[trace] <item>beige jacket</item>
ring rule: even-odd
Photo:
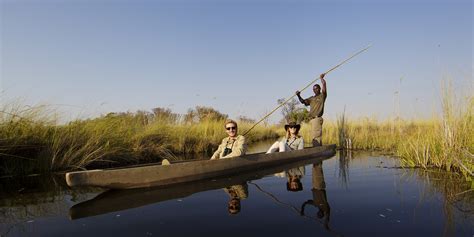
[[[224,138],[218,148],[214,153],[211,158],[211,160],[219,159],[224,158],[228,158],[245,155],[247,148],[246,142],[245,141],[245,137],[241,135],[239,135],[233,139],[229,137]],[[231,150],[233,151],[225,156],[223,156],[225,148],[233,149]]]
[[[224,188],[224,190],[230,197],[231,198],[238,198],[242,200],[247,198],[248,196],[248,186],[246,183],[242,185],[235,185],[228,187]]]
[[[304,142],[303,137],[299,136],[296,138],[288,138],[284,137],[279,141],[286,143],[291,149],[292,150],[299,150],[304,149]]]

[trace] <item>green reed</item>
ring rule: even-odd
[[[414,136],[408,138],[401,141],[396,152],[402,157],[402,164],[407,166],[416,167],[434,167],[444,169],[448,171],[453,170],[461,172],[469,179],[473,177],[474,163],[473,161],[474,157],[474,97],[470,95],[458,101],[449,82],[445,82],[443,86],[442,95],[442,115],[433,118],[425,128],[418,127],[415,131]]]
[[[176,155],[184,154],[211,153],[225,136],[223,120],[205,120],[198,122],[186,122],[180,118],[173,120],[160,116],[152,116],[144,112],[111,114],[94,119],[78,120],[62,125],[57,124],[53,110],[49,112],[46,106],[39,106],[26,109],[20,105],[10,106],[0,109],[0,172],[0,176],[9,175],[16,175],[88,168],[95,167],[107,167],[159,161],[163,158],[176,159]],[[271,127],[257,126],[248,138],[249,143],[279,136]],[[240,132],[253,125],[248,123],[239,123]]]

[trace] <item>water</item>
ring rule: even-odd
[[[1,181],[0,210],[0,236],[170,236],[282,236],[295,235],[338,236],[474,236],[474,193],[461,177],[440,172],[399,169],[396,159],[378,153],[365,153],[338,154],[318,164],[307,164],[302,174],[302,167],[294,167],[289,173],[296,177],[301,176],[302,190],[293,192],[287,190],[288,173],[269,174],[263,177],[259,174],[247,174],[243,176],[204,181],[182,186],[163,189],[152,189],[104,192],[100,189],[68,189],[61,177],[33,177],[23,180],[5,180]],[[298,189],[298,182],[293,182],[294,188]],[[260,146],[255,152],[268,146]],[[236,207],[240,203],[240,212]],[[300,212],[304,204],[304,213]],[[232,205],[229,212],[229,201]],[[227,190],[223,188],[234,186]]]

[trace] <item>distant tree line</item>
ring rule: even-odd
[[[177,123],[181,122],[190,123],[198,123],[206,121],[219,121],[227,119],[229,116],[220,112],[212,107],[202,106],[197,106],[193,109],[189,109],[186,114],[180,114],[172,112],[172,110],[168,108],[158,107],[151,109],[151,112],[142,110],[139,110],[134,113],[130,112],[109,113],[104,117],[108,118],[119,117],[132,117],[137,120],[138,120],[143,124],[147,124],[154,121],[160,121],[168,123]],[[291,121],[295,121],[299,123],[303,122],[307,122],[310,120],[309,113],[295,98],[283,105],[281,111],[283,118],[280,123],[284,124]],[[237,117],[237,121],[243,123],[255,123],[257,120],[244,116]],[[276,100],[278,104],[284,103],[285,99],[284,98]]]
[[[176,123],[180,122],[191,123],[197,123],[207,121],[218,121],[227,119],[229,116],[220,112],[212,107],[201,106],[197,106],[193,109],[189,109],[186,114],[180,114],[172,112],[172,110],[168,108],[158,107],[152,109],[151,112],[142,110],[139,110],[135,112],[129,112],[109,113],[105,116],[106,118],[123,117],[128,116],[140,120],[143,124],[147,124],[153,121],[161,121],[169,123]],[[238,118],[241,121],[253,121],[255,120],[242,116]]]

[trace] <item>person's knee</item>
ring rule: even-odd
[[[271,153],[278,152],[280,144],[279,146],[280,141],[279,143],[278,141],[274,143],[269,149],[266,153],[269,154],[267,153]]]
[[[280,140],[279,147],[279,152],[285,152],[287,150],[286,147],[286,143],[281,141]]]

